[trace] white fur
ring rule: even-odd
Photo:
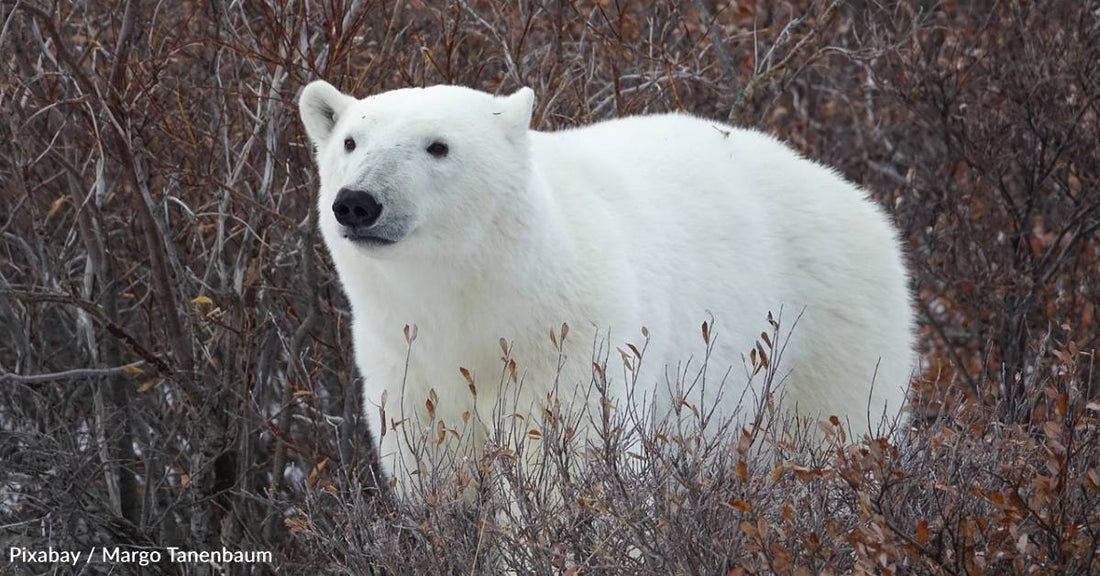
[[[626,342],[641,344],[640,328],[646,325],[652,338],[638,380],[648,396],[666,388],[666,377],[691,358],[697,367],[704,349],[699,325],[713,315],[718,341],[707,373],[721,375],[732,368],[717,410],[730,415],[746,385],[744,358],[782,306],[786,327],[802,312],[785,357],[785,405],[805,414],[848,417],[856,434],[868,431],[867,417],[902,408],[913,359],[914,334],[906,272],[897,235],[884,213],[861,191],[830,169],[805,159],[771,136],[681,114],[629,117],[556,133],[528,131],[534,97],[528,88],[506,98],[454,86],[395,90],[357,101],[322,82],[313,82],[301,94],[302,119],[316,147],[320,176],[320,227],[352,307],[356,358],[365,382],[363,403],[377,437],[382,426],[378,407],[385,394],[387,421],[426,419],[424,401],[434,387],[436,416],[453,428],[461,427],[463,411],[490,413],[500,394],[500,337],[511,343],[525,382],[518,398],[520,407],[537,407],[553,384],[558,360],[547,333],[566,322],[571,329],[562,386],[589,382],[593,340],[610,329],[612,350]],[[385,207],[379,224],[400,238],[393,246],[365,247],[344,238],[330,206],[342,186],[371,190]],[[381,440],[381,453],[389,470],[402,469],[389,459],[406,449],[392,427]],[[699,390],[688,400],[702,407],[714,404],[718,378],[713,377],[705,398]],[[621,372],[612,370],[612,396],[622,404],[627,393]],[[405,325],[419,327],[406,374]],[[451,147],[446,158],[435,158],[424,149],[438,139]],[[474,372],[478,387],[476,404],[458,367]],[[354,137],[357,149],[346,153],[343,141]]]

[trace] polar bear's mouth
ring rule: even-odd
[[[392,239],[361,232],[346,229],[343,236],[354,243],[370,247],[377,246],[388,246],[397,242]]]

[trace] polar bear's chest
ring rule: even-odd
[[[551,324],[535,318],[521,325],[512,322],[493,322],[491,314],[485,314],[482,321],[474,323],[444,313],[410,325],[408,341],[402,327],[387,329],[377,322],[355,322],[357,362],[364,379],[364,398],[366,405],[380,405],[384,396],[389,417],[407,416],[414,411],[425,412],[428,399],[436,416],[445,420],[448,425],[464,420],[464,412],[501,413],[524,413],[538,406],[556,386],[571,389],[586,380],[591,364],[591,348],[596,329],[570,328],[564,347],[558,335],[550,337]]]

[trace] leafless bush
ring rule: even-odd
[[[932,574],[1000,571],[1099,572],[1096,509],[1100,483],[1093,361],[1100,276],[1100,72],[1100,17],[1089,1],[932,3],[795,0],[774,3],[574,2],[269,1],[180,3],[0,0],[0,495],[0,545],[84,549],[94,546],[272,549],[282,571],[491,573],[503,565],[534,573],[820,573],[850,570]],[[847,438],[826,422],[831,442],[817,449],[798,439],[819,424],[770,421],[775,459],[746,458],[739,429],[712,441],[651,440],[635,459],[604,434],[593,451],[552,451],[541,472],[494,462],[495,478],[526,503],[516,508],[498,483],[474,506],[455,496],[425,506],[387,496],[359,410],[345,303],[313,226],[314,171],[293,105],[300,86],[321,76],[356,94],[449,81],[500,93],[528,84],[538,93],[535,127],[552,130],[620,115],[676,110],[743,123],[776,133],[810,156],[836,166],[889,206],[909,240],[929,369],[916,383],[918,410],[929,417],[903,444]],[[150,571],[213,573],[215,568],[166,563]],[[539,432],[545,450],[561,437],[552,426]],[[268,567],[228,565],[227,573],[263,572]],[[50,568],[25,564],[16,573],[40,573]]]
[[[1100,502],[1100,405],[1082,403],[1075,369],[1054,358],[1045,362],[1060,367],[1061,376],[1028,399],[1051,410],[1039,436],[1021,424],[1005,425],[969,411],[941,418],[904,446],[891,445],[886,436],[851,442],[838,419],[821,423],[825,445],[810,442],[804,426],[817,423],[763,417],[758,428],[734,426],[728,433],[709,438],[696,429],[679,435],[668,424],[638,428],[628,415],[615,415],[609,428],[639,440],[640,451],[625,451],[617,434],[602,435],[586,450],[576,451],[546,422],[528,440],[547,454],[542,467],[521,470],[509,465],[520,444],[432,475],[424,494],[433,496],[426,507],[406,500],[365,500],[358,485],[337,477],[323,482],[298,505],[290,525],[331,571],[352,574],[382,573],[663,574],[765,573],[810,574],[845,572],[926,574],[1021,573],[1036,565],[1058,573],[1089,574],[1097,568],[1098,521],[1094,513]],[[476,502],[462,498],[466,467],[500,475],[500,483],[482,489]],[[769,457],[760,458],[752,446],[770,434],[779,441]]]
[[[1074,353],[1096,349],[1096,309],[1100,288],[1096,276],[1100,239],[1100,154],[1095,143],[1100,140],[1100,24],[1094,7],[1062,2],[1042,6],[1019,2],[976,4],[967,11],[933,14],[930,26],[911,39],[908,50],[887,53],[870,78],[881,86],[895,118],[879,121],[897,126],[875,132],[885,162],[905,177],[894,185],[905,191],[898,208],[913,243],[913,263],[920,267],[922,307],[944,367],[990,405],[994,396],[1004,396],[1002,417],[1011,422],[1029,420],[1035,408],[1024,400],[1041,378],[1031,360],[1049,325],[1059,326],[1058,339]],[[1084,388],[1096,393],[1095,383],[1089,380]],[[980,385],[992,381],[997,387]]]

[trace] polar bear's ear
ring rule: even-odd
[[[514,130],[526,132],[530,127],[533,113],[534,99],[534,93],[532,89],[528,87],[524,87],[504,98],[506,109],[505,115],[506,119],[511,125]]]
[[[299,108],[301,117],[307,133],[315,146],[320,147],[329,137],[341,114],[355,99],[342,93],[330,84],[322,80],[318,80],[311,83],[304,88],[299,99]]]

